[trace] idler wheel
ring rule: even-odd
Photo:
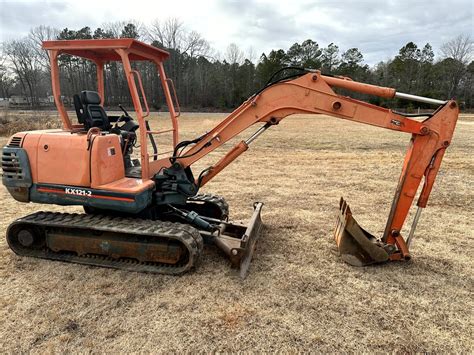
[[[23,230],[20,230],[17,236],[19,242],[22,246],[27,247],[31,247],[34,243],[35,239],[33,234],[30,230],[26,229],[21,229]]]

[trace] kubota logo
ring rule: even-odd
[[[73,188],[65,188],[65,193],[68,194],[82,196],[86,196],[88,197],[92,195],[92,192],[88,190],[77,189]]]

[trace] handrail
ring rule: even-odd
[[[176,130],[174,129],[165,129],[167,130],[155,131],[147,130],[147,134],[161,134],[166,133],[173,132]]]
[[[140,89],[142,95],[146,110],[146,114],[142,116],[144,118],[149,116],[150,112],[147,102],[143,87],[140,73],[136,70],[131,70],[130,72],[135,75],[138,79],[138,81]],[[143,107],[142,110],[143,112]]]
[[[175,116],[175,117],[179,117],[181,113],[180,108],[179,102],[177,96],[175,88],[174,83],[171,78],[166,78],[166,81],[170,82],[172,88],[175,101],[178,111],[178,112]]]
[[[160,153],[152,154],[149,156],[154,157],[155,157],[163,155],[166,155],[174,152],[174,150],[169,150],[171,151],[168,151]]]

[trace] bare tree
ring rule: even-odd
[[[148,31],[148,39],[152,42],[156,42],[163,47],[169,49],[174,50],[182,54],[186,54],[194,58],[200,56],[208,57],[211,51],[209,43],[196,31],[188,31],[180,20],[176,18],[169,18],[163,21],[155,20],[150,27]]]
[[[447,93],[448,97],[455,97],[458,93],[458,92],[466,73],[467,66],[472,59],[473,53],[473,42],[470,36],[461,34],[455,38],[445,43],[441,47],[441,51],[444,57],[445,69],[445,76],[447,83]]]
[[[5,53],[4,52],[4,48],[3,44],[0,48],[0,98],[8,98],[10,95],[10,93],[14,83],[14,81],[9,74],[7,59],[7,57]]]
[[[179,19],[175,18],[169,18],[164,21],[154,20],[148,32],[150,40],[159,42],[163,47],[170,49],[179,50],[181,49],[184,36],[184,32],[183,23]]]
[[[182,53],[185,53],[192,57],[202,56],[207,57],[211,54],[210,45],[199,33],[195,31],[191,31],[186,34],[184,43],[185,45],[182,50]]]
[[[227,47],[225,57],[226,61],[230,64],[242,64],[244,59],[244,54],[242,50],[234,43],[232,43]]]
[[[474,48],[472,38],[468,35],[460,34],[455,38],[443,44],[440,49],[444,57],[453,59],[465,65],[469,64],[469,63],[472,58]]]
[[[40,58],[38,56],[37,51],[33,48],[35,47],[31,40],[27,37],[20,40],[13,40],[5,44],[5,52],[9,60],[12,64],[12,68],[17,77],[20,82],[24,92],[27,96],[31,105],[35,106],[39,104],[39,93],[38,91],[41,80],[42,72],[42,67]]]
[[[252,45],[247,48],[246,59],[253,63],[257,57],[255,50]]]
[[[119,21],[104,23],[101,28],[106,32],[108,32],[113,35],[113,38],[121,38],[123,33],[126,26],[130,24],[134,26],[138,34],[138,39],[145,39],[147,36],[147,31],[146,27],[141,22],[136,20],[131,19],[126,21]]]
[[[28,36],[29,39],[33,45],[33,49],[40,60],[40,64],[46,69],[50,72],[50,64],[48,52],[42,49],[42,42],[48,40],[52,40],[57,39],[60,32],[58,29],[48,26],[41,25],[31,29]]]

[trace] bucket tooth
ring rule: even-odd
[[[346,201],[341,196],[339,208],[334,236],[341,258],[346,262],[354,266],[363,266],[372,264],[385,262],[389,260],[389,254],[384,248],[384,244],[361,227],[352,216],[350,208]]]

